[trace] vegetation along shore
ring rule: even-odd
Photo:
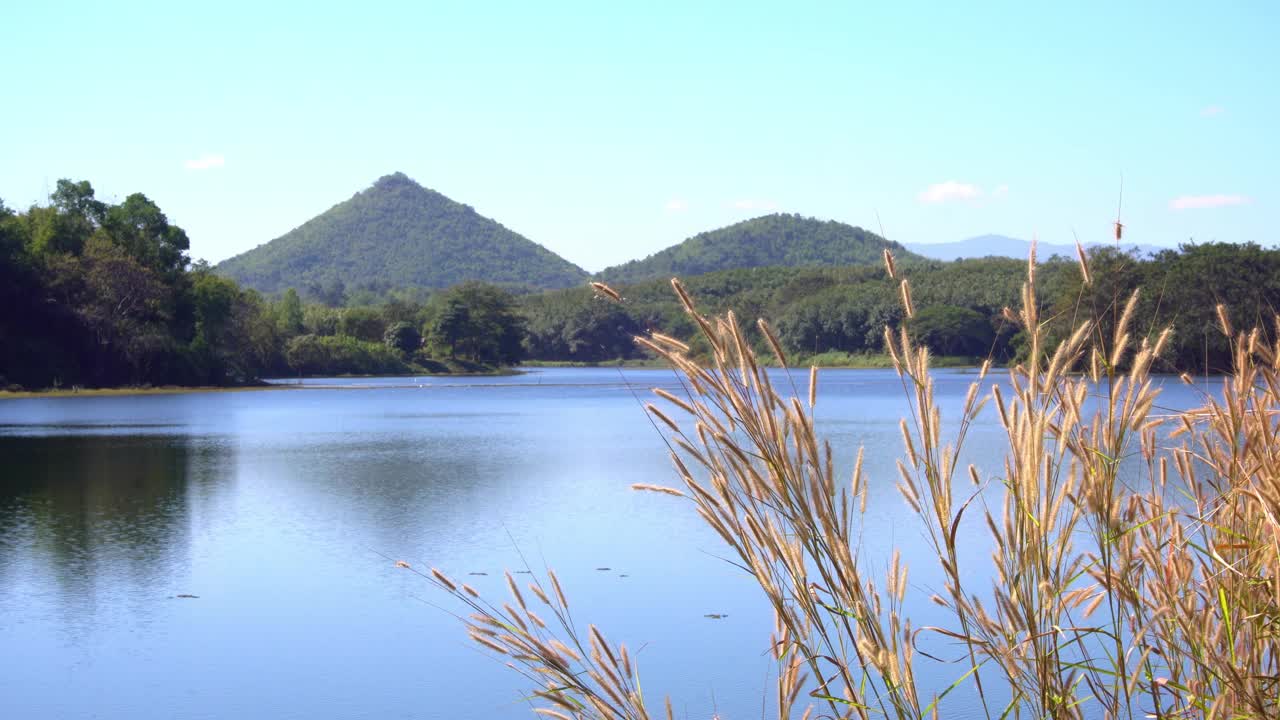
[[[792,356],[823,367],[891,367],[881,335],[885,326],[904,330],[935,355],[937,365],[968,365],[987,357],[1000,364],[1018,361],[1030,352],[1027,333],[1003,313],[1019,302],[1024,262],[1002,257],[932,261],[862,228],[792,215],[767,215],[701,234],[651,256],[600,272],[599,277],[616,280],[621,303],[602,303],[587,285],[589,275],[514,232],[396,173],[280,238],[215,267],[188,259],[188,237],[148,197],[138,192],[115,204],[99,201],[88,181],[60,180],[48,203],[19,212],[0,206],[0,388],[19,390],[78,387],[251,385],[263,377],[492,373],[519,363],[652,365],[656,357],[631,339],[655,327],[691,336],[696,328],[666,290],[667,278],[680,273],[709,310],[772,319],[781,346]],[[1085,284],[1074,257],[1053,256],[1038,262],[1038,305],[1054,341],[1069,333],[1074,321],[1141,287],[1131,320],[1137,328],[1173,327],[1169,351],[1155,362],[1159,371],[1224,372],[1230,367],[1231,345],[1217,332],[1212,307],[1225,303],[1242,318],[1262,325],[1280,302],[1280,251],[1250,244],[1192,243],[1146,255],[1116,244],[1091,247],[1087,257],[1103,281]],[[919,280],[914,315],[901,310],[897,287],[875,264],[886,249]],[[764,337],[748,326],[745,339],[758,351],[767,349]],[[432,262],[412,263],[412,248],[429,250]],[[705,357],[710,347],[695,338],[691,353]]]

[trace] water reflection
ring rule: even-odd
[[[631,482],[672,482],[664,447],[621,376],[642,390],[670,373],[566,370],[496,385],[374,388],[0,402],[0,645],[24,659],[0,672],[0,717],[326,717],[519,718],[529,711],[513,700],[516,683],[504,668],[470,649],[452,617],[420,603],[418,595],[439,601],[415,576],[393,570],[377,551],[465,577],[483,591],[504,592],[500,571],[521,563],[518,547],[535,567],[554,565],[575,602],[575,613],[643,651],[646,686],[681,699],[690,717],[753,716],[759,712],[771,615],[747,577],[715,557],[726,554],[721,540],[674,499],[627,491]],[[890,371],[824,372],[816,420],[833,443],[839,474],[847,477],[859,445],[865,446],[871,502],[861,537],[870,567],[879,574],[894,544],[911,560],[925,622],[935,606],[923,600],[943,582],[894,485],[901,444],[896,421],[906,410],[900,383]],[[977,463],[985,477],[999,477],[1004,436],[989,412],[972,432],[963,462]],[[987,534],[976,506],[962,526],[965,571],[989,573]],[[945,419],[953,418],[974,375],[954,372],[935,377]],[[1174,386],[1161,404],[1186,405],[1191,398]],[[966,706],[959,690],[948,697],[952,711]],[[933,678],[945,688],[955,677]]]
[[[24,583],[59,596],[49,607],[59,608],[69,628],[93,621],[97,610],[115,600],[175,592],[171,580],[188,564],[193,517],[202,504],[217,500],[217,483],[226,480],[232,447],[224,442],[196,441],[180,436],[63,436],[18,438],[0,436],[0,453],[5,473],[0,485],[0,569],[10,593]]]

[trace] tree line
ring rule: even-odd
[[[136,192],[115,205],[99,200],[89,182],[60,180],[48,203],[17,212],[0,203],[0,388],[108,387],[130,385],[215,386],[245,384],[270,376],[478,371],[519,362],[523,353],[524,321],[510,292],[480,283],[468,283],[430,296],[425,302],[392,300],[377,307],[333,307],[318,303],[304,304],[293,288],[272,299],[215,273],[206,262],[190,262],[188,236],[148,197]]]
[[[735,311],[740,318],[768,317],[786,351],[800,363],[873,364],[883,351],[884,328],[902,328],[937,355],[973,363],[988,357],[1006,363],[1023,359],[1027,336],[1006,319],[1005,308],[1019,306],[1026,269],[1025,260],[991,257],[944,262],[914,258],[898,264],[911,277],[916,314],[909,321],[902,312],[898,284],[878,265],[825,268],[764,268],[724,271],[684,279],[687,288],[709,312]],[[1275,342],[1280,304],[1280,251],[1248,243],[1186,243],[1147,257],[1106,246],[1091,249],[1086,258],[1092,275],[1086,284],[1078,258],[1050,257],[1037,263],[1040,311],[1052,338],[1071,331],[1083,317],[1099,318],[1095,332],[1108,337],[1136,290],[1129,331],[1152,340],[1168,326],[1174,332],[1157,370],[1168,372],[1224,372],[1230,369],[1231,349],[1219,329],[1218,305],[1222,305],[1235,328],[1260,328],[1261,340]],[[595,361],[644,356],[629,340],[634,333],[655,329],[684,338],[698,335],[664,281],[617,287],[625,299],[621,304],[600,302],[585,288],[528,296],[522,301],[528,321],[527,350],[533,359]],[[766,343],[751,323],[744,323],[750,340],[768,357]]]
[[[474,281],[431,293],[413,289],[387,292],[387,300],[365,304],[336,288],[324,293],[290,288],[275,297],[264,296],[189,260],[187,235],[144,195],[134,193],[115,205],[98,200],[90,183],[60,180],[48,204],[17,212],[0,204],[0,386],[234,385],[274,376],[484,371],[529,360],[591,363],[645,358],[631,337],[655,329],[683,338],[697,334],[664,280],[618,286],[623,303],[601,300],[587,287],[520,295],[494,285]],[[882,353],[884,327],[904,328],[938,355],[1013,362],[1025,351],[1023,336],[1004,318],[1004,308],[1019,305],[1025,261],[989,258],[944,262],[908,257],[899,266],[911,276],[916,314],[904,319],[896,285],[878,264],[820,268],[773,267],[723,271],[685,278],[687,286],[709,312],[733,309],[742,319],[769,318],[787,352],[801,362],[862,364]],[[1101,318],[1100,332],[1109,332],[1134,290],[1141,288],[1129,327],[1147,336],[1171,325],[1175,332],[1160,370],[1217,372],[1227,368],[1231,351],[1217,329],[1219,303],[1237,327],[1260,326],[1267,340],[1274,336],[1280,299],[1280,252],[1250,244],[1206,243],[1141,257],[1103,246],[1090,251],[1091,282],[1085,284],[1076,258],[1048,258],[1038,264],[1041,310],[1053,333],[1065,332],[1080,316]]]

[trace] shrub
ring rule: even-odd
[[[338,334],[352,337],[367,342],[378,342],[382,340],[386,328],[382,317],[376,308],[361,306],[347,308],[341,311],[337,328]]]
[[[406,357],[410,356],[418,350],[422,342],[421,334],[413,324],[405,321],[398,321],[388,327],[383,337],[383,341],[386,346]]]
[[[286,347],[285,356],[287,362],[294,371],[303,375],[354,374],[394,374],[408,372],[408,368],[395,351],[380,343],[364,342],[348,336],[319,336],[307,334],[292,338]]]
[[[956,355],[976,357],[985,355],[991,350],[995,337],[995,332],[987,318],[980,313],[966,308],[943,305],[936,305],[921,309],[906,323],[913,341],[929,348],[932,352],[942,355]]]

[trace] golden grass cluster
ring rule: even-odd
[[[1130,326],[1136,298],[1116,298],[1106,337],[1096,317],[1050,348],[1036,295],[1034,249],[1020,308],[1004,312],[1026,333],[1028,355],[997,384],[983,366],[958,416],[945,426],[935,396],[928,352],[903,331],[886,328],[885,341],[909,402],[897,478],[865,478],[861,450],[851,478],[836,477],[832,449],[813,427],[818,371],[811,369],[805,402],[794,387],[779,389],[733,314],[703,317],[678,280],[672,286],[711,351],[704,362],[693,358],[686,342],[657,333],[636,340],[679,372],[685,393],[654,390],[657,401],[644,407],[667,437],[680,487],[640,484],[634,489],[669,494],[689,503],[754,577],[777,617],[770,648],[779,665],[771,710],[780,718],[946,717],[949,690],[971,683],[987,718],[1274,718],[1280,716],[1280,422],[1280,349],[1259,331],[1233,333],[1226,308],[1219,308],[1221,331],[1234,339],[1234,374],[1195,411],[1158,414],[1151,368],[1169,338],[1168,331],[1146,336]],[[651,718],[631,655],[592,627],[580,632],[557,580],[529,585],[537,612],[509,574],[510,602],[494,606],[435,570],[426,577],[471,607],[470,636],[531,680],[542,716],[579,719]],[[895,482],[934,553],[905,559],[894,549],[883,577],[869,571],[857,545],[869,482]],[[909,564],[937,562],[947,582],[931,600],[949,610],[948,626],[917,627],[907,616]],[[992,406],[1006,443],[1002,467],[962,466],[962,448],[981,411]],[[966,513],[981,517],[992,537],[992,568],[961,567],[960,528]],[[920,650],[925,638],[957,644],[964,661],[946,663]],[[917,681],[926,662],[956,680],[948,689]],[[899,278],[904,312],[914,312],[910,284],[886,254],[889,275]],[[759,321],[762,340],[783,368],[788,360],[767,323]],[[619,295],[601,285],[596,292],[617,302]],[[1090,271],[1081,252],[1081,272],[1088,282]],[[672,716],[669,702],[657,715]]]

